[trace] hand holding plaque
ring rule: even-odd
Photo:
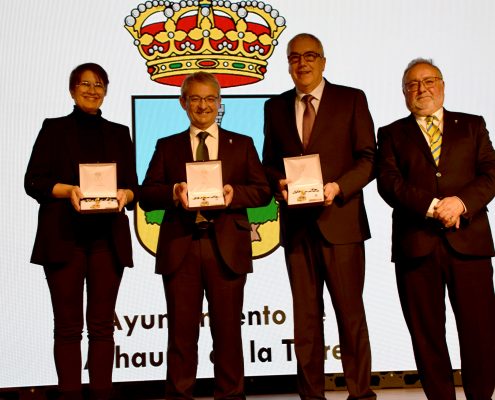
[[[318,154],[284,158],[284,164],[286,176],[288,182],[287,186],[288,196],[287,202],[289,206],[297,206],[322,204],[324,200],[323,182],[320,161]]]
[[[94,164],[79,164],[80,184],[80,188],[83,195],[80,205],[81,213],[99,213],[118,212],[117,189],[117,182],[116,163],[98,163]]]
[[[189,209],[221,208],[225,207],[223,192],[223,185],[221,161],[206,161],[186,163],[186,172],[188,192],[188,201]]]

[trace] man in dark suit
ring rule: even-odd
[[[350,399],[375,399],[375,394],[370,390],[371,358],[365,311],[362,299],[365,265],[364,242],[370,235],[363,199],[363,187],[372,180],[375,149],[374,127],[365,96],[361,90],[332,84],[323,79],[325,59],[321,42],[311,34],[299,34],[289,42],[287,50],[290,74],[295,84],[295,88],[269,100],[265,106],[265,138],[263,152],[263,163],[267,176],[280,204],[281,233],[293,298],[295,351],[297,358],[298,387],[301,399],[324,399],[324,326],[323,285],[328,288],[336,314],[344,373]],[[324,186],[324,205],[289,209],[287,205],[287,180],[285,175],[283,158],[302,154],[319,154]],[[311,107],[316,114],[309,139],[303,133],[305,107]],[[314,96],[306,106],[303,97],[309,94]]]
[[[462,368],[462,378],[466,398],[472,400],[489,400],[495,387],[495,301],[491,260],[494,250],[486,207],[495,195],[495,155],[483,117],[448,111],[443,108],[445,86],[441,72],[430,60],[416,59],[409,64],[404,73],[402,84],[407,107],[412,114],[378,130],[378,191],[393,210],[392,259],[395,264],[399,295],[405,319],[410,332],[417,366],[425,393],[430,400],[455,400],[455,391],[451,364],[445,336],[445,287],[447,287],[458,330]]]
[[[251,229],[245,208],[264,206],[271,200],[271,193],[253,142],[252,138],[222,129],[215,122],[221,102],[219,83],[213,75],[201,71],[187,77],[182,84],[180,102],[192,123],[188,130],[159,140],[143,183],[140,204],[145,211],[165,209],[165,216],[161,226],[156,259],[156,272],[163,275],[168,317],[168,339],[166,399],[192,399],[198,359],[197,347],[204,294],[207,300],[214,355],[215,399],[244,399],[244,370],[241,331],[241,315],[246,274],[252,272]],[[225,208],[206,212],[190,211],[188,202],[185,163],[204,158],[205,154],[198,149],[203,132],[208,132],[205,139],[207,160],[221,159]]]

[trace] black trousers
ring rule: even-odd
[[[325,241],[315,224],[300,227],[297,237],[286,250],[286,259],[293,299],[295,352],[297,359],[297,370],[299,394],[302,399],[325,399],[324,390],[324,332],[323,317],[324,313],[323,292],[325,284],[328,289],[335,312],[338,326],[342,364],[350,399],[376,399],[375,393],[370,389],[371,373],[371,353],[365,311],[362,296],[365,274],[365,263],[364,242],[339,245],[332,245]]]
[[[429,256],[396,263],[396,276],[402,309],[411,336],[417,367],[426,396],[431,400],[455,400],[455,392],[452,368],[446,341],[446,328],[445,301],[446,287],[456,321],[460,350],[462,381],[467,400],[490,400],[495,387],[495,299],[493,283],[493,270],[490,258],[481,258],[464,256],[453,251],[446,241],[439,241],[435,251]]]
[[[63,392],[76,392],[81,390],[81,376],[82,368],[81,343],[84,324],[84,310],[83,299],[85,283],[87,296],[86,317],[88,336],[88,365],[90,390],[106,392],[112,388],[112,373],[114,357],[114,312],[119,287],[124,269],[118,265],[113,252],[105,240],[98,240],[77,247],[71,261],[62,265],[49,265],[44,267],[52,302],[54,318],[54,356],[59,388]]]
[[[193,390],[196,378],[198,359],[198,343],[203,302],[205,295],[208,302],[208,316],[213,344],[214,380],[215,384],[214,399],[244,400],[244,367],[241,330],[241,317],[246,274],[234,274],[222,261],[211,229],[199,231],[195,237],[182,265],[174,274],[163,276],[168,316],[168,334],[166,399],[193,399]]]

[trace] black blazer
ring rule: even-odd
[[[51,192],[56,183],[79,185],[79,165],[80,161],[78,137],[79,125],[77,115],[83,111],[76,110],[72,113],[64,117],[45,120],[34,145],[25,175],[24,186],[27,194],[40,203],[37,232],[31,258],[32,263],[44,265],[67,262],[71,258],[76,241],[76,234],[79,219],[87,217],[76,212],[68,199],[57,199],[52,197]],[[127,127],[101,118],[101,140],[94,146],[100,146],[104,158],[100,162],[117,162],[117,187],[133,190],[136,199],[127,205],[127,209],[133,208],[138,196],[138,188],[133,147]],[[121,213],[106,214],[105,219],[109,218],[112,232],[112,239],[115,251],[120,263],[124,266],[133,266],[129,221],[123,209]]]
[[[378,172],[377,181],[379,193],[393,209],[392,261],[428,255],[433,249],[436,241],[445,237],[454,250],[462,254],[489,257],[495,255],[492,237],[487,215],[487,205],[495,195],[495,155],[483,117],[444,110],[444,122],[441,153],[439,165],[435,164],[428,145],[421,130],[412,114],[378,130]],[[440,198],[457,195],[464,203],[468,213],[462,216],[460,229],[444,229],[439,221],[424,217],[433,198]]]
[[[252,272],[251,229],[246,209],[267,205],[272,197],[266,178],[253,142],[250,137],[219,128],[218,159],[222,161],[222,175],[224,184],[230,184],[234,190],[233,202],[225,209],[210,211],[212,217],[215,236],[222,259],[231,270],[239,274]],[[170,274],[180,267],[192,241],[195,225],[196,211],[187,211],[173,201],[173,190],[174,184],[186,181],[185,163],[193,161],[189,130],[181,133],[159,139],[142,186],[140,205],[145,211],[162,209],[166,211],[160,230],[156,259],[156,272],[162,274]]]
[[[294,209],[288,209],[283,201],[280,206],[282,244],[298,238],[295,234],[306,221],[316,221],[319,229],[327,241],[334,244],[361,242],[371,237],[364,204],[362,188],[374,178],[373,166],[376,146],[373,122],[369,111],[365,94],[361,90],[332,84],[326,81],[322,97],[307,149],[303,148],[296,125],[295,106],[296,90],[292,89],[267,101],[265,107],[263,162],[270,184],[275,192],[278,188],[278,181],[285,177],[283,158],[308,154],[319,154],[324,184],[337,181],[342,192],[330,206],[316,206]]]

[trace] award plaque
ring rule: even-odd
[[[105,213],[118,211],[118,202],[116,197],[117,191],[117,180],[116,163],[98,163],[94,164],[79,164],[80,188],[84,196],[80,203],[81,213]]]
[[[322,204],[324,200],[323,182],[319,154],[310,155],[284,158],[284,164],[286,176],[288,183],[287,187],[288,193],[288,206],[297,206]]]
[[[190,209],[221,208],[225,207],[223,192],[223,186],[221,161],[218,160],[214,161],[203,161],[186,163],[186,172],[188,191],[188,203]]]

